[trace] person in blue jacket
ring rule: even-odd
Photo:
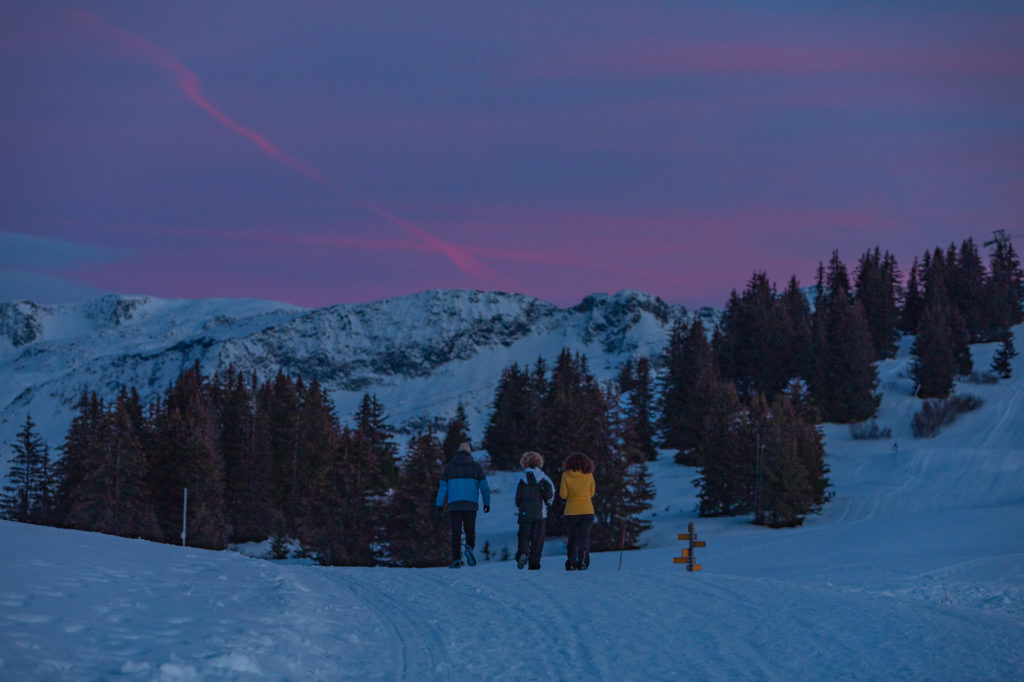
[[[490,489],[481,465],[472,458],[470,443],[463,442],[454,456],[445,466],[440,480],[436,501],[436,505],[440,511],[447,500],[451,523],[451,543],[453,560],[449,567],[456,568],[462,565],[462,556],[464,552],[466,563],[470,566],[476,565],[476,560],[473,554],[475,543],[475,526],[478,507],[478,498],[482,497],[484,514],[490,512]],[[463,531],[465,531],[465,546],[464,551],[461,543]]]

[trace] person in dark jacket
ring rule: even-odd
[[[484,514],[490,512],[490,489],[481,465],[472,458],[470,443],[464,442],[459,447],[458,451],[445,466],[439,484],[436,502],[439,511],[447,501],[451,522],[452,569],[461,566],[463,553],[468,566],[473,566],[477,563],[473,553],[475,543],[475,525],[478,507],[478,498],[482,497]],[[465,544],[464,551],[461,543],[463,531],[465,532]]]
[[[518,511],[518,545],[516,559],[518,568],[522,569],[528,562],[530,570],[539,570],[545,536],[545,522],[549,505],[553,499],[554,487],[550,478],[542,471],[543,459],[539,453],[530,451],[523,454],[519,462],[523,471],[517,486],[515,500]]]

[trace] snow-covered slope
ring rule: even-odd
[[[1024,680],[1024,358],[1015,359],[1014,378],[991,385],[958,387],[984,399],[984,405],[929,440],[909,438],[909,419],[920,403],[912,398],[905,347],[902,356],[882,364],[884,397],[878,421],[892,429],[896,440],[853,441],[845,427],[826,425],[827,450],[837,498],[798,529],[774,530],[751,526],[746,518],[700,519],[693,514],[695,470],[673,464],[668,452],[651,466],[658,492],[646,549],[619,553],[594,554],[590,572],[565,573],[562,540],[549,541],[540,572],[517,571],[513,562],[483,561],[472,569],[321,568],[0,521],[0,645],[0,680],[131,679],[397,679],[834,680]],[[514,542],[513,474],[497,474],[491,514],[480,516],[478,546],[485,541],[497,552]],[[683,545],[675,538],[692,521],[708,547],[697,551],[703,572],[689,574],[671,560]],[[995,346],[973,347],[978,367],[988,364]]]
[[[392,423],[399,426],[423,417],[452,415],[460,399],[465,403],[474,435],[479,438],[502,369],[510,363],[532,364],[539,356],[551,361],[563,346],[587,354],[597,375],[608,378],[629,354],[656,354],[664,347],[672,322],[685,313],[653,296],[626,290],[614,295],[596,294],[567,310],[521,295],[458,290],[429,292],[371,303],[309,310],[272,302],[220,299],[195,301],[109,296],[83,304],[42,306],[26,302],[0,304],[0,443],[10,443],[29,411],[51,446],[61,443],[82,389],[97,390],[105,397],[113,397],[121,385],[137,387],[145,400],[159,394],[185,369],[197,361],[207,375],[230,364],[267,380],[280,370],[322,382],[330,394],[342,419],[350,417],[364,392],[375,393],[387,409]],[[9,459],[9,447],[2,448],[0,463]]]

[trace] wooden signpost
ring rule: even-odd
[[[694,548],[702,548],[706,546],[705,541],[697,541],[697,535],[694,528],[694,523],[690,522],[688,526],[688,534],[678,534],[679,541],[689,541],[688,547],[682,548],[680,557],[674,557],[673,562],[677,564],[686,564],[687,572],[700,571],[703,567],[695,562]]]

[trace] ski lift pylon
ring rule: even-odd
[[[1005,229],[997,229],[993,231],[994,236],[993,239],[984,242],[983,245],[985,247],[997,244],[1009,242],[1013,235],[1007,235]]]

